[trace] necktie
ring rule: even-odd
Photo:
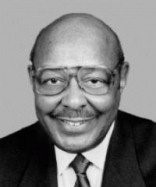
[[[77,176],[77,179],[74,187],[90,187],[90,186],[86,173],[86,171],[88,167],[91,163],[82,155],[80,154],[79,153],[73,161],[72,161],[70,165],[74,170]]]

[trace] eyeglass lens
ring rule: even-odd
[[[64,68],[48,69],[43,69],[38,72],[35,81],[35,87],[36,91],[40,94],[47,95],[54,95],[58,94],[62,92],[67,88],[70,83],[70,79],[75,76],[77,80],[80,88],[84,90],[86,92],[90,94],[97,95],[106,94],[108,91],[110,87],[112,80],[112,72],[107,70],[108,69],[100,68],[92,68],[84,67],[79,69],[76,73],[70,73],[66,70]]]

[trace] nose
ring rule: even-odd
[[[75,79],[71,79],[71,81],[69,87],[67,91],[62,99],[62,104],[64,107],[68,107],[75,110],[85,107],[87,103],[86,97],[84,95],[82,91],[79,87],[77,81]]]

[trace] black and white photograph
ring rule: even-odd
[[[1,116],[0,133],[0,187],[156,187],[156,19],[156,2],[152,0],[134,0],[128,1],[118,0],[22,0],[0,0],[0,59],[1,63],[0,74],[0,112]]]

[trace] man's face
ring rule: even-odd
[[[35,93],[35,99],[36,111],[38,118],[49,134],[53,142],[60,148],[68,152],[80,152],[88,150],[94,147],[102,141],[106,134],[110,126],[115,119],[120,99],[120,90],[119,86],[120,82],[119,74],[117,73],[114,84],[110,91],[105,95],[93,95],[86,93],[80,89],[75,78],[72,78],[68,88],[60,94],[52,96],[38,95],[40,94]],[[109,60],[109,56],[105,47],[95,41],[83,40],[78,40],[74,42],[64,42],[55,44],[55,46],[50,46],[48,52],[44,58],[40,57],[39,63],[35,64],[36,68],[44,67],[48,66],[49,67],[56,68],[61,66],[70,68],[79,66],[83,67],[88,66],[99,66],[107,67],[113,70],[117,63]]]

